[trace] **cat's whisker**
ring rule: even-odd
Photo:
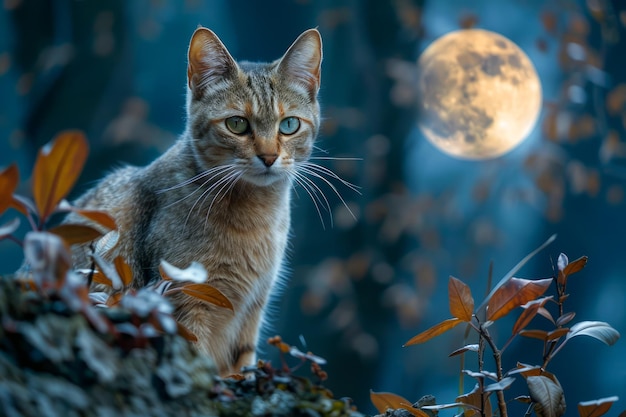
[[[364,158],[352,157],[336,157],[316,156],[312,156],[308,158],[311,160],[324,160],[345,161],[362,161],[363,159]]]
[[[159,194],[176,189],[181,188],[197,180],[207,176],[216,171],[225,167],[223,166],[217,166],[212,168],[211,168],[200,173],[190,178],[170,187],[159,190],[156,192]]]
[[[333,227],[333,217],[329,202],[321,189],[313,182],[305,176],[295,171],[291,171],[292,177],[297,184],[301,186],[310,197],[315,207],[321,222],[323,229],[326,230],[325,225],[320,207],[329,213],[331,227]],[[320,198],[320,194],[324,200],[324,201]]]
[[[314,145],[312,147],[313,149],[323,153],[325,154],[329,154],[329,151],[326,150],[318,146]]]
[[[201,174],[196,175],[193,180],[186,180],[187,185],[196,180],[205,176],[211,175],[199,186],[185,196],[163,207],[168,208],[177,204],[181,202],[190,197],[200,190],[207,184],[211,182],[215,177],[221,174],[229,169],[233,169],[231,165],[221,165],[223,166],[214,167],[206,171]],[[181,188],[177,186],[162,190],[163,191],[174,189],[174,187]]]
[[[362,193],[359,191],[360,187],[347,181],[340,177],[334,172],[328,168],[318,164],[307,162],[303,162],[301,165],[315,171],[323,175],[326,175],[333,178],[338,180],[344,185],[360,195]]]
[[[191,215],[191,214],[200,201],[202,200],[200,207],[204,204],[204,202],[208,196],[212,191],[218,187],[235,171],[235,167],[231,165],[225,165],[223,170],[211,177],[211,179],[203,184],[203,185],[212,180],[218,175],[225,173],[229,170],[232,172],[227,173],[225,177],[220,178],[217,182],[214,183],[204,191],[202,193],[196,200],[192,206],[189,211],[185,223],[185,227]]]
[[[219,204],[224,198],[233,188],[236,183],[243,174],[239,171],[235,170],[217,182],[216,185],[222,184],[216,192],[210,204],[206,214],[205,223],[205,227],[212,208],[215,204]]]
[[[329,180],[325,178],[319,173],[311,169],[311,165],[320,166],[313,164],[302,164],[299,168],[302,172],[306,173],[323,181],[331,188],[354,219],[357,220],[355,215],[347,203],[338,190]],[[338,178],[343,183],[344,181],[335,174],[331,177]],[[328,170],[333,174],[332,171]]]

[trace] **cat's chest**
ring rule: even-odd
[[[203,264],[210,274],[228,277],[244,276],[270,279],[277,273],[283,258],[288,236],[290,218],[288,197],[263,206],[248,196],[248,200],[241,203],[209,207],[172,207],[158,213],[152,223],[150,236],[148,244],[158,252],[157,257],[184,268],[194,260]]]

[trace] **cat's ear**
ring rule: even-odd
[[[320,34],[316,29],[309,29],[303,33],[298,37],[280,60],[278,69],[279,73],[292,81],[305,87],[313,98],[317,93],[320,86],[322,51],[322,42]]]
[[[209,85],[226,79],[235,75],[238,70],[237,64],[221,41],[213,31],[203,27],[199,27],[194,33],[191,39],[188,54],[188,85],[191,90],[197,93],[202,91]]]

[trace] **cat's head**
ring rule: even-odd
[[[198,28],[192,36],[188,54],[188,110],[187,137],[191,138],[196,157],[204,170],[220,166],[230,166],[235,175],[241,174],[240,179],[261,186],[265,186],[286,180],[295,169],[297,162],[308,159],[319,128],[320,114],[317,96],[320,85],[322,46],[320,34],[315,28],[302,33],[281,58],[271,63],[236,62],[218,37],[210,29]]]

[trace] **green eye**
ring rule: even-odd
[[[249,122],[245,118],[237,116],[226,118],[225,123],[228,129],[233,133],[239,135],[243,134],[247,132],[249,127]]]
[[[297,132],[300,126],[300,120],[296,117],[287,117],[280,122],[279,129],[280,133],[287,135],[291,135]]]

